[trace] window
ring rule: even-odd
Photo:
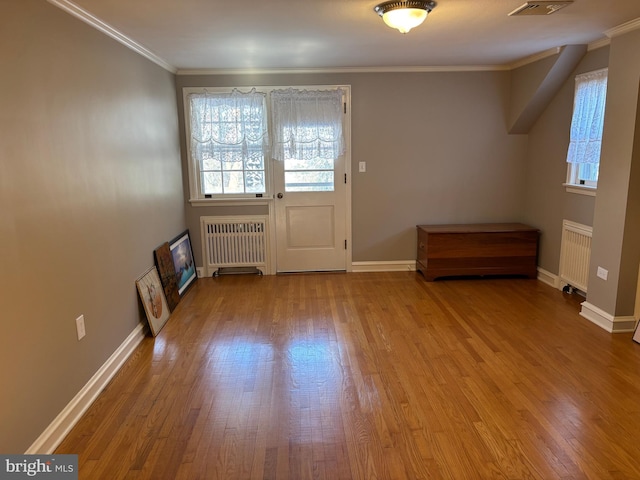
[[[266,164],[268,149],[266,95],[253,89],[245,94],[235,89],[229,93],[192,93],[187,96],[189,112],[190,162],[193,175],[191,193],[192,199],[213,197],[218,195],[233,196],[254,196],[266,193],[267,189]]]
[[[570,142],[567,155],[568,170],[567,177],[567,186],[597,187],[605,109],[608,68],[576,76],[573,116],[571,125]]]
[[[346,151],[343,125],[345,89],[335,87],[313,90],[302,90],[291,88],[258,87],[249,91],[193,88],[184,89],[186,129],[189,165],[190,200],[203,203],[222,200],[246,200],[269,196],[272,189],[271,158],[283,164],[284,192],[334,191],[336,181],[334,172],[335,160]]]
[[[284,186],[286,192],[334,191],[334,160],[344,153],[345,147],[342,128],[343,98],[344,93],[341,89],[325,90],[299,90],[290,88],[286,90],[276,90],[271,93],[274,144],[274,159],[284,162]]]

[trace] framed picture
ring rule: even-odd
[[[187,288],[197,279],[196,268],[188,229],[172,241],[169,245],[173,261],[178,289],[179,294],[183,295]]]
[[[635,342],[640,343],[640,322],[637,323],[639,324],[637,324],[632,338]]]
[[[180,296],[178,290],[176,275],[173,260],[168,242],[166,242],[154,250],[154,259],[169,308],[172,313],[180,300]]]
[[[145,311],[146,316],[153,336],[156,336],[168,320],[170,313],[166,299],[163,290],[158,272],[154,265],[138,279],[136,281],[136,286]]]

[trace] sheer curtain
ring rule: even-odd
[[[199,170],[202,193],[240,193],[265,191],[265,156],[268,149],[268,139],[266,95],[253,89],[245,93],[234,88],[230,93],[198,93],[189,95],[191,110],[190,120],[191,134],[190,144],[192,157]]]
[[[221,152],[227,149],[219,148],[233,146],[240,147],[243,154],[248,155],[248,144],[268,145],[266,113],[266,97],[264,93],[256,92],[255,88],[245,93],[233,88],[232,93],[204,93],[191,95],[191,141],[195,151],[207,150],[211,156],[220,160]]]
[[[570,140],[566,162],[579,164],[584,163],[595,164],[599,163],[600,159],[607,85],[608,68],[587,73],[576,76],[576,81],[573,116],[571,125]]]
[[[291,88],[284,90],[275,90],[271,93],[272,111],[272,128],[273,132],[272,147],[272,155],[274,159],[282,161],[291,158],[302,160],[323,159],[332,160],[337,158],[345,152],[345,144],[342,125],[343,113],[343,89],[325,90],[300,90]]]

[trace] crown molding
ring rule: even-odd
[[[512,63],[508,65],[508,70],[513,70],[521,67],[535,62],[551,56],[559,54],[561,50],[561,47],[555,47],[550,49],[524,58]]]
[[[635,30],[640,29],[640,18],[633,20],[620,25],[604,32],[608,36],[606,37],[612,38]]]
[[[124,45],[135,52],[150,60],[171,73],[176,73],[176,68],[169,64],[163,59],[133,40],[72,2],[68,0],[46,0],[51,4],[63,10]]]
[[[269,69],[178,69],[176,75],[251,75],[276,74],[317,74],[330,73],[334,74],[341,73],[409,73],[452,72],[491,71],[500,71],[509,70],[509,66],[499,65],[481,65],[475,66],[411,66],[389,67],[355,67],[333,68],[305,68],[299,69],[291,68]]]
[[[508,70],[513,70],[529,64],[560,53],[563,47],[557,47],[529,56],[508,65]],[[587,51],[591,51],[605,46],[610,45],[610,37],[605,37],[590,43],[587,46]]]
[[[610,45],[611,41],[609,37],[605,37],[605,38],[600,39],[590,43],[588,45],[587,51],[590,51],[595,50],[602,47]]]

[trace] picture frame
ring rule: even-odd
[[[195,281],[197,277],[196,269],[193,252],[190,239],[189,231],[188,229],[172,240],[169,246],[173,261],[179,295],[182,296]]]
[[[635,329],[632,339],[637,343],[640,343],[640,322],[638,322]]]
[[[135,281],[140,299],[142,302],[147,319],[153,336],[157,335],[169,319],[170,313],[157,269],[154,265]]]
[[[168,242],[165,242],[154,250],[154,259],[169,308],[172,313],[180,301],[180,295],[178,290],[176,274],[173,260]]]

